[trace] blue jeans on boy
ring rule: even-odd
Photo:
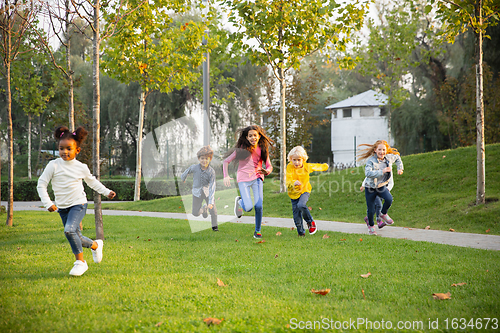
[[[83,204],[57,210],[62,220],[64,228],[64,233],[70,244],[72,249],[72,252],[76,255],[83,252],[83,247],[90,248],[94,241],[82,235],[79,227],[80,223],[83,219],[86,214],[87,207],[87,203]]]
[[[254,206],[255,210],[255,232],[261,232],[261,227],[263,212],[263,183],[262,179],[258,178],[254,180],[247,182],[238,182],[238,185],[240,192],[241,199],[239,203],[243,210],[247,212],[251,211]],[[252,204],[252,200],[250,194],[250,187],[253,193],[254,199],[254,204]]]
[[[373,216],[376,210],[375,205],[377,197],[384,200],[384,202],[381,210],[381,214],[387,214],[388,210],[392,204],[393,198],[387,187],[383,185],[383,187],[375,189],[367,187],[365,189],[365,196],[367,207],[367,213],[369,224],[370,226],[374,226]]]
[[[307,202],[309,198],[310,194],[309,192],[305,192],[297,199],[291,199],[293,213],[293,217],[296,228],[299,235],[305,235],[305,230],[303,226],[303,218],[309,225],[313,220],[313,219],[307,206]]]

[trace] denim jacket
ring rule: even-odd
[[[392,168],[392,164],[395,163],[398,171],[401,170],[405,170],[401,159],[399,155],[391,154],[387,154],[382,161],[379,161],[375,154],[368,158],[365,167],[365,175],[366,177],[363,183],[363,186],[371,188],[378,188],[389,184],[392,189],[393,182],[393,178],[392,171],[389,179],[385,182],[381,182],[384,173],[383,170],[388,166]]]

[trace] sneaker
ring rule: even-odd
[[[217,226],[213,227],[212,226],[212,230],[215,232],[218,232],[219,230]]]
[[[317,228],[315,223],[313,220],[309,226],[309,231],[310,235],[312,235],[316,233],[317,232]]]
[[[261,239],[262,238],[262,234],[260,232],[256,232],[255,230],[254,235],[253,237],[257,239]]]
[[[205,205],[203,205],[202,210],[202,214],[203,218],[207,218],[208,216],[208,207],[205,203]]]
[[[369,226],[368,228],[369,232],[369,235],[377,235],[377,234],[374,227],[373,226]]]
[[[92,250],[93,259],[95,263],[99,263],[102,261],[103,255],[103,240],[98,239],[98,240],[94,241],[98,244],[98,248],[96,250]]]
[[[364,220],[367,226],[369,226],[369,221],[367,216],[365,216]]]
[[[388,214],[381,214],[380,218],[385,221],[387,225],[392,225],[394,222],[389,216]]]
[[[377,223],[378,229],[382,229],[385,225],[386,227],[386,222],[382,220],[379,218],[377,218]]]
[[[236,196],[235,201],[234,209],[234,213],[237,218],[241,218],[241,217],[243,214],[243,210],[240,205],[239,202],[239,201],[241,198],[240,196]]]
[[[81,276],[88,268],[88,267],[87,263],[83,261],[78,260],[74,262],[74,266],[69,273],[70,275],[75,276]]]

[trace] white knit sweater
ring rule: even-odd
[[[66,162],[62,158],[58,158],[49,162],[38,181],[37,190],[43,204],[47,209],[54,204],[51,200],[48,194],[47,189],[49,182],[52,182],[52,187],[55,197],[55,205],[59,208],[67,208],[75,205],[88,203],[82,182],[82,178],[87,183],[89,187],[101,194],[107,196],[111,191],[92,175],[87,165],[75,159]]]

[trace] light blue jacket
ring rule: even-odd
[[[371,188],[378,188],[387,185],[390,191],[394,185],[392,170],[390,177],[387,181],[383,182],[382,181],[384,173],[383,170],[388,166],[392,168],[392,164],[395,163],[398,171],[401,170],[405,170],[401,159],[399,155],[393,154],[387,154],[382,161],[379,161],[375,154],[368,158],[365,167],[365,175],[366,177],[363,183],[363,186]]]

